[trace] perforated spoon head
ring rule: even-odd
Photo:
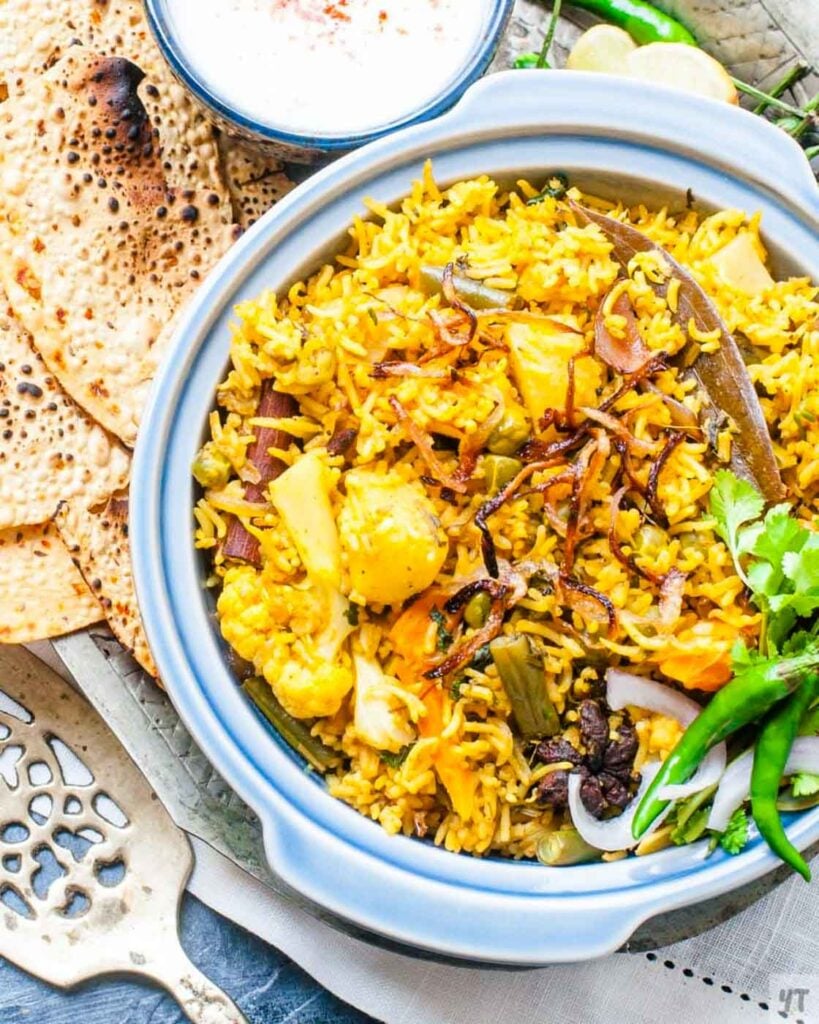
[[[67,987],[100,975],[124,972],[148,976],[170,990],[190,1019],[201,1024],[241,1024],[246,1020],[231,1001],[189,962],[178,940],[179,903],[193,865],[190,845],[109,729],[88,704],[54,672],[22,648],[0,648],[0,955],[54,986]]]

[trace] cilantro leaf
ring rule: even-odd
[[[436,625],[437,629],[437,649],[442,652],[447,650],[452,643],[453,639],[453,634],[446,628],[446,619],[443,613],[437,608],[433,607],[429,612],[429,616]]]
[[[757,662],[766,660],[758,650],[746,647],[741,639],[737,639],[731,649],[732,669],[733,674],[737,675],[746,670],[754,666]]]
[[[745,847],[749,838],[749,825],[747,813],[743,807],[739,807],[734,812],[725,829],[721,834],[718,841],[721,848],[731,855],[736,855]]]
[[[742,550],[740,531],[743,526],[760,517],[764,507],[764,500],[761,494],[748,482],[739,478],[727,470],[718,470],[715,475],[715,482],[710,494],[709,505],[711,515],[715,518],[717,532],[727,545],[732,555],[738,572],[743,580],[747,579],[739,561]]]
[[[792,792],[795,797],[803,797],[812,796],[819,793],[819,775],[807,773],[801,773],[794,776],[792,780]]]
[[[817,620],[816,626],[811,630],[800,629],[791,633],[783,643],[780,652],[783,657],[789,657],[806,653],[819,648],[817,643],[816,628],[819,627],[819,620]]]
[[[782,561],[783,572],[792,583],[797,591],[803,591],[809,593],[814,590],[819,595],[819,534],[810,533],[806,528],[799,526],[801,533],[806,537],[799,550],[790,550],[784,554]]]
[[[726,470],[716,472],[710,499],[710,510],[716,521],[716,530],[729,547],[737,572],[751,591],[753,601],[764,615],[765,631],[761,645],[764,652],[771,655],[781,648],[799,620],[813,616],[819,608],[819,534],[794,517],[792,506],[787,503],[776,504],[760,519],[764,505],[762,497],[752,485]],[[741,666],[741,651],[736,662]]]
[[[757,537],[751,550],[753,554],[774,564],[780,563],[785,553],[799,551],[805,543],[809,535],[798,521],[792,517],[792,505],[785,503],[774,506],[769,510],[764,519],[764,529]]]
[[[468,681],[467,676],[458,676],[453,682],[450,691],[451,698],[457,701],[461,696],[461,689]]]
[[[393,768],[397,768],[401,766],[406,759],[414,744],[410,743],[403,747],[397,752],[393,753],[388,751],[380,751],[379,755],[382,762]]]

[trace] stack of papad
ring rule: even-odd
[[[49,373],[17,321],[10,316],[4,294],[0,293],[0,532],[0,642],[20,643],[88,626],[104,617],[102,608],[76,569],[50,520],[62,499],[98,501],[128,482],[129,457],[126,449],[78,408]]]
[[[76,567],[100,602],[112,631],[120,642],[149,674],[156,676],[156,668],[147,645],[135,604],[128,543],[128,504],[126,495],[115,495],[102,504],[86,509],[75,503],[65,502],[59,506],[55,523]]]
[[[176,312],[235,237],[235,229],[205,193],[169,187],[153,137],[151,124],[136,92],[142,72],[123,58],[100,57],[78,46],[30,85],[22,96],[7,99],[0,107],[0,182],[4,191],[0,203],[0,279],[16,316],[28,330],[49,369],[78,404],[130,446],[135,442],[139,417]]]
[[[19,643],[74,630],[106,618],[117,636],[149,673],[156,674],[136,610],[127,537],[128,448],[134,444],[141,407],[177,314],[212,265],[237,235],[292,186],[275,157],[222,136],[169,72],[148,29],[140,0],[0,0],[0,573],[0,642]]]

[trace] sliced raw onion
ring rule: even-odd
[[[753,750],[749,750],[730,764],[724,773],[714,800],[707,824],[708,828],[721,832],[725,830],[734,811],[748,799],[750,792],[753,761]],[[801,737],[794,742],[782,776],[786,776],[799,772],[819,774],[819,737]]]
[[[702,709],[694,700],[665,685],[652,680],[611,668],[606,673],[607,701],[612,710],[621,710],[628,705],[640,707],[677,720],[685,728],[698,716]],[[727,755],[725,742],[716,745],[710,750],[693,776],[687,783],[664,787],[658,795],[661,799],[674,800],[683,799],[717,783],[725,770]]]
[[[618,817],[605,820],[597,820],[586,808],[580,796],[582,777],[578,774],[571,774],[568,779],[568,803],[573,825],[584,840],[592,846],[602,851],[611,852],[631,849],[639,842],[632,836],[632,822],[642,798],[660,767],[660,761],[643,766],[641,783],[637,793],[628,806]],[[646,834],[653,832],[663,822],[666,811],[653,822]]]

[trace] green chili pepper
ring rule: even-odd
[[[529,52],[520,55],[514,59],[512,66],[515,69],[524,69],[537,68],[539,63],[540,55],[535,52]]]
[[[633,835],[638,840],[669,803],[657,795],[666,786],[686,783],[710,749],[743,726],[760,718],[798,687],[806,674],[819,667],[819,654],[812,652],[791,658],[759,661],[739,673],[724,687],[716,693],[709,703],[688,727],[661,767],[638,806],[632,826]]]
[[[755,746],[751,782],[751,807],[754,820],[761,834],[773,852],[798,872],[806,881],[810,881],[811,873],[807,863],[787,838],[776,804],[786,763],[803,716],[819,689],[819,675],[811,674],[803,682],[793,695],[768,717],[759,735]]]
[[[683,24],[643,0],[570,0],[573,6],[589,11],[625,30],[639,46],[655,42],[669,42],[697,45],[696,39]]]
[[[499,308],[504,309],[517,309],[523,304],[521,298],[514,292],[494,288],[455,272],[452,276],[452,282],[459,298],[467,305],[476,310]],[[444,276],[444,268],[430,265],[423,265],[420,269],[420,286],[427,295],[441,294]]]

